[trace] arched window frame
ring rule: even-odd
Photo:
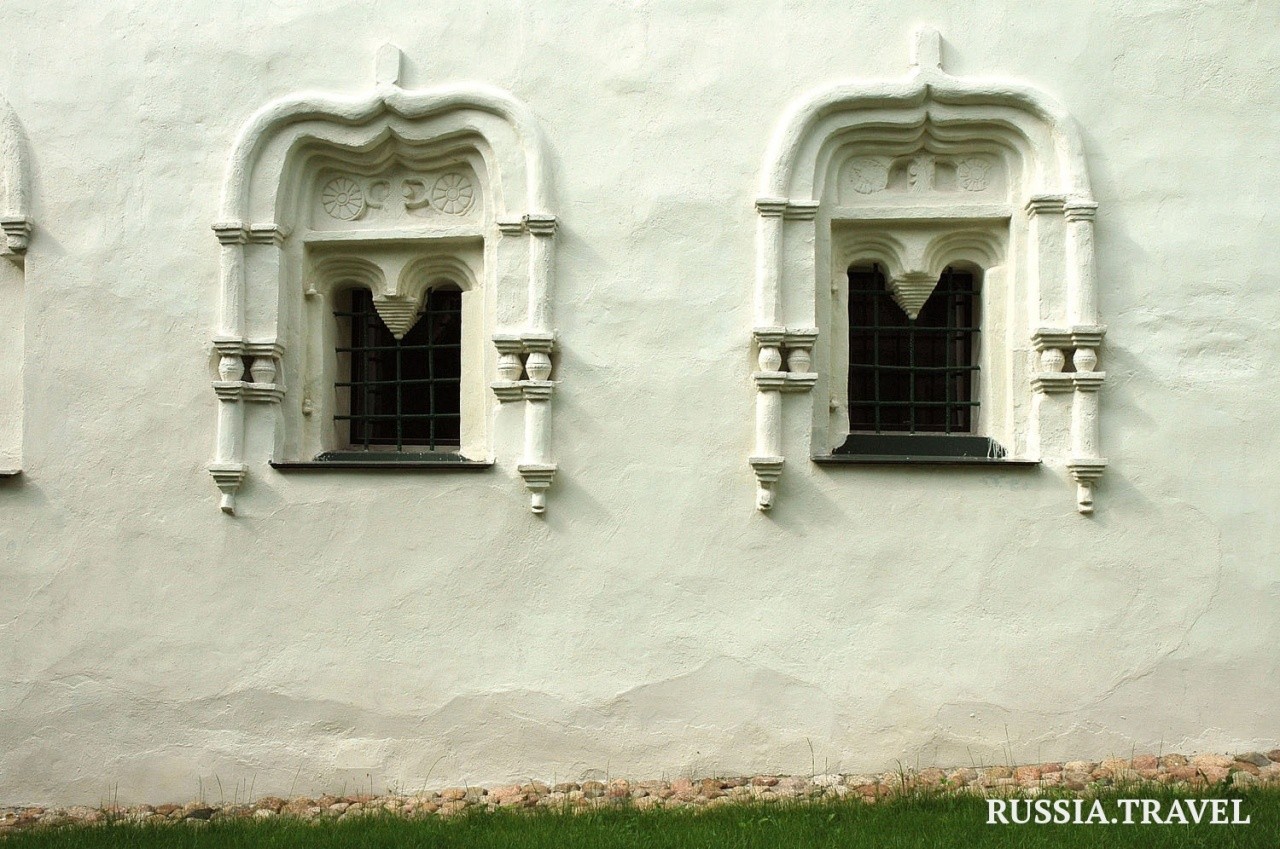
[[[984,269],[984,393],[991,394],[983,433],[1008,442],[1007,464],[1043,463],[1068,474],[1076,483],[1078,511],[1093,512],[1093,487],[1106,465],[1098,446],[1098,390],[1106,374],[1095,370],[1104,329],[1098,320],[1093,244],[1093,203],[1079,134],[1067,113],[1043,93],[1009,80],[955,78],[941,70],[941,40],[935,30],[918,32],[912,70],[903,81],[842,83],[812,92],[795,101],[777,125],[766,156],[758,201],[754,339],[757,443],[749,460],[757,479],[757,508],[770,510],[783,466],[784,393],[812,393],[810,453],[816,462],[835,462],[832,451],[843,440],[841,387],[847,376],[847,338],[841,336],[841,281],[850,264],[874,256],[892,269],[895,289],[931,286],[946,263],[965,257]],[[922,156],[967,154],[1000,164],[1007,183],[1006,200],[979,203],[953,194],[951,202],[915,203],[886,208],[873,202],[842,206],[837,185],[843,169],[860,156],[867,164],[916,152]],[[872,172],[866,190],[873,193],[890,176]]]
[[[219,407],[215,460],[208,467],[221,493],[221,509],[232,516],[252,459],[270,460],[277,468],[337,468],[311,461],[310,418],[319,390],[333,375],[315,371],[314,347],[324,343],[320,331],[324,296],[311,261],[325,253],[300,225],[299,211],[313,191],[317,163],[334,160],[364,174],[383,149],[389,159],[421,156],[467,159],[482,182],[485,205],[479,220],[456,227],[425,227],[352,238],[354,253],[397,249],[467,263],[465,256],[479,249],[482,259],[475,271],[476,290],[483,293],[483,322],[472,324],[483,333],[485,353],[474,369],[489,385],[498,409],[484,401],[482,466],[497,462],[500,455],[522,451],[516,468],[530,494],[530,509],[540,514],[556,469],[550,451],[551,354],[555,343],[550,306],[556,217],[551,213],[550,178],[541,134],[529,109],[508,93],[484,84],[461,84],[410,91],[399,86],[402,54],[388,44],[378,52],[373,91],[359,95],[298,94],[270,102],[251,117],[237,137],[225,176],[220,219],[213,228],[222,246],[220,324],[214,339]],[[524,402],[524,439],[499,443],[494,436],[518,431],[497,421],[516,402]],[[409,292],[386,290],[389,312],[413,309]]]

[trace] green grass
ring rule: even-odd
[[[183,824],[151,827],[117,825],[23,832],[0,840],[3,849],[96,849],[108,847],[198,849],[371,849],[375,847],[410,847],[425,849],[688,849],[778,849],[783,846],[822,849],[894,849],[902,847],[1137,847],[1148,849],[1171,847],[1280,847],[1280,788],[1238,794],[1222,789],[1206,791],[1202,796],[1243,798],[1241,812],[1252,819],[1251,825],[1062,825],[988,826],[986,801],[969,797],[908,797],[874,806],[845,802],[804,805],[734,805],[704,811],[604,809],[583,814],[480,812],[449,819],[409,820],[384,816],[316,824],[288,819],[216,821],[199,828]],[[1155,798],[1164,802],[1187,797],[1161,790],[1142,790],[1102,796],[1110,813],[1115,798]]]

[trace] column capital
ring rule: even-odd
[[[1048,214],[1063,214],[1066,204],[1066,199],[1065,195],[1047,194],[1038,194],[1030,196],[1025,207],[1028,215],[1033,217],[1037,215]]]
[[[786,211],[788,206],[788,200],[785,198],[769,197],[756,198],[755,205],[759,215],[765,218],[782,218]]]
[[[249,239],[249,229],[241,221],[224,221],[214,223],[212,227],[219,242],[224,245],[243,244],[247,243]]]
[[[530,213],[524,216],[524,222],[530,234],[537,236],[553,236],[557,229],[557,220],[554,215],[547,213]]]
[[[1082,198],[1073,198],[1066,201],[1064,207],[1066,219],[1070,221],[1091,221],[1095,218],[1098,204]]]

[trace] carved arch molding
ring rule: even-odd
[[[553,331],[550,299],[556,219],[551,213],[550,179],[541,134],[529,109],[509,93],[484,84],[462,84],[410,91],[400,87],[402,54],[390,44],[377,53],[374,89],[361,95],[299,94],[268,103],[254,114],[239,132],[226,170],[219,221],[212,226],[221,245],[219,329],[213,340],[218,362],[214,388],[219,400],[216,455],[209,469],[221,494],[221,509],[231,515],[252,461],[299,459],[312,442],[314,394],[325,391],[308,369],[318,357],[313,332],[328,285],[336,274],[369,286],[377,309],[393,333],[403,334],[413,321],[424,289],[445,277],[472,293],[487,338],[481,372],[497,378],[481,388],[479,422],[471,436],[474,450],[489,461],[499,452],[521,453],[517,467],[535,512],[541,513],[556,470],[550,451]],[[523,404],[523,440],[516,422],[507,422],[500,410]]]
[[[1093,238],[1095,212],[1081,140],[1071,117],[1047,95],[1011,80],[951,77],[941,67],[941,39],[935,30],[917,32],[912,69],[898,81],[841,83],[812,91],[793,102],[774,129],[761,173],[757,211],[754,339],[756,406],[755,448],[749,459],[757,480],[757,508],[770,510],[783,466],[784,393],[811,394],[813,452],[835,443],[841,415],[838,341],[832,341],[841,272],[851,260],[877,261],[885,268],[895,297],[909,314],[920,307],[947,262],[963,261],[999,271],[988,275],[988,288],[999,290],[998,362],[992,362],[992,429],[1008,443],[1013,457],[1040,461],[1073,479],[1079,513],[1093,511],[1093,487],[1107,465],[1099,453],[1099,390],[1106,374],[1096,369],[1105,328],[1099,324]]]
[[[5,261],[0,264],[0,298],[6,306],[0,313],[0,479],[21,475],[23,464],[24,369],[25,360],[24,341],[25,259],[31,234],[29,157],[23,132],[16,115],[6,100],[0,97],[0,227],[4,231],[0,249]]]

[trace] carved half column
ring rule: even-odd
[[[785,198],[761,198],[756,201],[757,213],[757,256],[755,306],[755,319],[758,326],[772,326],[779,322],[781,294],[780,279],[784,221],[783,220],[788,204]]]
[[[243,347],[244,355],[250,360],[249,375],[252,380],[244,385],[244,397],[245,401],[277,404],[281,402],[286,389],[281,378],[281,368],[284,346],[276,341],[247,342]]]
[[[546,510],[546,492],[553,481],[557,466],[552,460],[551,443],[552,400],[555,384],[551,378],[554,337],[551,322],[551,288],[554,240],[558,224],[555,216],[544,213],[532,213],[519,218],[499,219],[497,223],[504,240],[527,234],[529,257],[525,331],[494,334],[493,341],[498,353],[498,378],[490,386],[501,404],[522,400],[525,402],[523,456],[517,468],[531,494],[530,503],[532,512],[540,514]]]
[[[541,514],[546,510],[546,491],[552,483],[557,467],[552,460],[551,445],[551,402],[555,384],[551,379],[552,365],[550,358],[553,341],[552,335],[531,333],[522,336],[522,341],[529,354],[524,366],[530,378],[522,383],[522,391],[526,403],[525,418],[524,459],[517,468],[531,494],[530,505],[532,513]]]
[[[554,241],[557,225],[556,216],[543,213],[532,213],[524,217],[525,225],[530,235],[529,256],[528,327],[535,332],[549,333],[551,329],[550,304]]]
[[[523,357],[526,351],[523,341],[517,334],[497,334],[492,338],[498,353],[497,371],[499,379],[490,385],[499,402],[506,403],[523,399],[522,382],[525,367]]]
[[[1072,360],[1076,372],[1072,375],[1074,387],[1071,428],[1071,457],[1067,466],[1077,484],[1077,510],[1084,515],[1094,511],[1093,486],[1106,469],[1107,461],[1100,456],[1100,428],[1099,391],[1105,379],[1105,372],[1095,371],[1098,360],[1097,352],[1105,332],[1104,328],[1079,326],[1072,329],[1071,336],[1075,348]]]
[[[1067,224],[1066,250],[1069,308],[1069,319],[1073,325],[1095,325],[1098,320],[1098,309],[1096,287],[1096,265],[1094,253],[1094,220],[1098,204],[1084,199],[1070,199],[1065,206],[1065,216]]]
[[[781,440],[781,417],[782,403],[781,394],[786,386],[787,374],[783,369],[782,347],[786,337],[786,329],[779,327],[761,327],[754,330],[755,341],[758,348],[758,370],[754,375],[757,391],[755,449],[749,460],[757,479],[757,509],[769,510],[773,503],[773,485],[779,478],[783,464]]]
[[[212,384],[219,401],[219,409],[215,458],[208,468],[221,494],[220,507],[225,514],[234,515],[236,494],[244,478],[246,468],[243,460],[245,377],[244,309],[245,303],[244,247],[248,240],[248,230],[239,222],[216,223],[213,228],[221,245],[221,283],[222,301],[220,307],[219,332],[213,343],[219,355],[218,379]]]
[[[539,515],[546,510],[546,490],[550,487],[556,471],[556,464],[552,461],[551,442],[552,397],[554,388],[550,355],[554,342],[551,324],[550,305],[554,241],[557,225],[556,216],[544,213],[530,213],[522,219],[529,234],[529,278],[527,323],[530,329],[519,337],[527,354],[524,366],[527,378],[521,385],[525,404],[524,459],[517,467],[530,493],[530,510]],[[508,372],[514,367],[508,359]]]
[[[1073,388],[1072,376],[1065,371],[1070,351],[1070,332],[1061,329],[1039,328],[1032,335],[1031,387],[1033,391],[1027,449],[1030,455],[1037,458],[1064,456],[1068,448],[1070,421],[1070,394]]]
[[[3,231],[7,250],[14,256],[20,258],[24,255],[29,244],[32,226],[29,218],[22,216],[5,216],[0,218],[0,227]]]
[[[218,379],[212,384],[219,401],[219,411],[215,460],[208,468],[221,493],[220,508],[225,514],[234,515],[236,494],[245,475],[245,465],[243,461],[244,402],[245,372],[243,343],[236,340],[215,340],[214,345],[219,354]]]
[[[1068,324],[1067,305],[1067,272],[1065,264],[1065,222],[1063,218],[1065,199],[1062,195],[1041,194],[1030,197],[1026,205],[1029,233],[1029,245],[1032,256],[1029,266],[1027,301],[1027,319],[1030,327],[1061,326]]]
[[[783,344],[785,348],[785,358],[786,372],[783,392],[806,392],[812,389],[816,383],[818,375],[813,369],[813,348],[818,336],[818,330],[814,328],[791,328],[784,331]]]

